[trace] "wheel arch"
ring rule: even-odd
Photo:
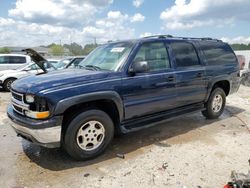
[[[120,124],[120,123],[123,119],[124,115],[123,103],[121,98],[118,93],[117,93],[113,91],[101,91],[103,92],[99,92],[84,94],[64,99],[58,102],[56,106],[54,111],[54,115],[64,114],[66,116],[64,119],[70,118],[74,117],[77,113],[81,112],[89,108],[97,108],[107,113],[111,118],[114,122],[115,125]]]
[[[4,84],[7,80],[12,79],[16,80],[19,79],[13,76],[10,77],[8,77],[3,80],[3,82]]]
[[[217,79],[216,79],[212,82],[210,83],[208,91],[208,96],[207,94],[206,101],[207,101],[211,93],[215,88],[219,87],[223,89],[227,97],[230,94],[231,84],[230,80],[225,78],[219,78]]]

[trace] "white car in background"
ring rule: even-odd
[[[33,74],[38,74],[44,72],[34,63],[29,63],[27,64],[21,65],[21,66],[16,69],[15,69],[0,71],[0,86],[2,86],[3,87],[5,91],[10,91],[11,84],[17,79]]]
[[[28,63],[31,63],[31,59],[30,56],[26,55],[18,54],[0,54],[0,71],[5,70],[14,69],[20,66],[21,65]]]
[[[34,74],[39,74],[46,73],[49,71],[56,70],[56,68],[39,54],[31,49],[26,49],[25,51],[28,53],[32,60],[30,63],[27,63],[18,67],[19,68],[13,69],[0,71],[0,86],[6,91],[10,91],[11,87],[11,84],[17,79]]]

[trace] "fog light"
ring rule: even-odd
[[[28,103],[32,103],[36,100],[35,99],[33,95],[26,95],[25,98],[26,102]]]

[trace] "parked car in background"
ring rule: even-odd
[[[53,65],[54,67],[59,63],[60,59],[48,59],[47,61]]]
[[[56,63],[53,65],[59,70],[66,68],[67,65],[71,62],[72,58],[73,57],[67,57],[69,58],[65,58],[61,60],[60,60]]]
[[[10,124],[18,134],[29,141],[47,147],[62,147],[73,157],[78,160],[89,159],[101,155],[111,142],[115,134],[127,133],[147,127],[165,119],[179,116],[187,113],[199,111],[208,119],[218,118],[223,112],[226,104],[226,97],[238,90],[240,83],[239,65],[235,54],[228,44],[216,39],[202,38],[187,38],[167,36],[153,36],[142,39],[121,41],[99,46],[78,65],[78,69],[68,69],[52,72],[45,75],[29,76],[16,81],[11,85],[12,99],[7,111],[8,116],[14,123]]]
[[[237,55],[238,63],[239,61],[240,70],[243,70],[245,66],[246,62],[245,56],[243,55]]]
[[[43,68],[44,66],[45,70],[39,67],[37,63],[32,61],[29,63],[28,63],[21,65],[15,69],[12,69],[0,71],[0,86],[6,91],[10,91],[11,85],[14,81],[20,78],[30,75],[34,74],[35,75],[55,70],[57,69],[49,62],[47,62],[44,58],[43,63]]]
[[[86,56],[75,56],[77,57],[73,57],[69,63],[64,67],[66,68],[78,68],[79,63],[86,58],[84,57]]]
[[[20,66],[21,65],[32,62],[30,57],[26,55],[16,54],[0,54],[0,71],[4,70],[13,69],[14,69]]]

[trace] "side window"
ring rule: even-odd
[[[167,50],[163,42],[157,42],[155,43],[146,43],[142,45],[135,57],[133,62],[143,61],[147,61],[149,66],[149,71],[163,70],[164,69],[170,68],[170,66],[168,54]]]
[[[191,43],[181,42],[174,42],[170,44],[176,60],[176,66],[179,67],[184,67],[191,66],[200,65],[199,61],[198,56],[192,44]]]
[[[201,49],[204,53],[208,65],[211,65],[228,64],[237,62],[237,60],[231,49],[228,45],[221,43],[215,43],[209,42],[211,43],[206,42],[199,44],[201,45]]]
[[[0,64],[8,64],[9,62],[7,57],[5,56],[0,56]]]
[[[9,63],[12,64],[22,64],[26,63],[26,58],[25,57],[17,56],[9,56]]]

